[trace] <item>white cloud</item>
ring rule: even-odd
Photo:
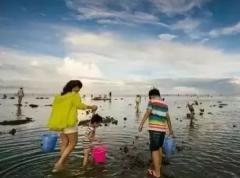
[[[177,37],[177,36],[169,34],[160,34],[159,37],[160,40],[163,41],[167,41],[168,42],[173,40],[173,39]]]
[[[206,42],[210,40],[207,38],[205,38],[199,42],[200,45],[201,43],[201,45],[206,43]]]
[[[154,16],[154,15],[143,12],[138,11],[120,10],[118,11],[110,9],[107,8],[108,4],[111,4],[111,1],[107,0],[101,1],[101,4],[97,1],[82,1],[70,0],[66,0],[66,3],[69,8],[73,10],[78,12],[80,14],[75,16],[78,20],[82,21],[83,20],[95,20],[100,24],[108,24],[121,25],[132,26],[135,24],[153,24],[162,26],[167,27],[167,25],[159,21],[158,17]]]
[[[32,61],[31,63],[31,67],[32,66],[36,67],[39,66],[39,62],[37,61]]]
[[[186,33],[190,33],[197,29],[201,23],[199,20],[194,20],[190,18],[187,18],[183,20],[180,20],[171,26],[173,29],[182,30]]]
[[[56,29],[61,29],[63,34],[63,41],[67,55],[75,60],[66,59],[44,55],[31,54],[5,48],[1,48],[1,74],[0,78],[4,81],[4,85],[12,86],[21,85],[32,87],[38,86],[42,89],[51,87],[52,90],[57,91],[62,87],[65,82],[73,78],[78,78],[84,81],[86,85],[84,90],[88,92],[101,92],[109,90],[119,92],[123,91],[130,92],[136,92],[136,86],[140,85],[142,87],[137,88],[140,91],[147,91],[148,87],[157,83],[161,84],[162,89],[166,91],[171,91],[175,87],[182,87],[195,88],[201,92],[203,91],[202,86],[207,86],[206,83],[199,83],[200,78],[213,78],[217,81],[218,78],[235,77],[239,76],[240,70],[240,54],[228,54],[221,50],[194,44],[183,44],[179,42],[168,41],[168,43],[160,41],[157,37],[155,40],[137,40],[131,39],[109,32],[94,32],[64,27],[59,27]],[[207,83],[210,87],[217,91],[221,91],[223,87],[211,81]],[[220,81],[225,87],[224,91],[235,91],[230,88],[226,88],[229,81]],[[188,78],[195,77],[194,81],[183,81],[183,78]],[[163,78],[160,82],[152,81],[159,78]],[[169,78],[178,78],[178,80],[169,80]],[[219,89],[213,86],[218,85]]]
[[[210,36],[213,37],[217,37],[223,35],[228,35],[240,33],[240,20],[238,23],[232,26],[220,29],[211,30],[209,33]]]
[[[178,86],[179,87],[174,87],[171,92],[171,93],[176,94],[180,94],[178,93],[185,94],[200,94],[201,92],[200,93],[199,89],[192,87]]]
[[[172,14],[181,14],[189,11],[194,8],[201,8],[201,6],[202,4],[210,1],[211,0],[150,0],[159,10],[163,12],[171,15]]]
[[[93,78],[102,78],[103,76],[101,72],[97,66],[97,65],[93,63],[89,63],[83,64],[82,62],[78,62],[68,57],[64,59],[64,62],[61,66],[57,67],[57,72],[62,75],[64,76],[68,76],[72,78],[72,79],[77,78],[82,78],[86,77]]]

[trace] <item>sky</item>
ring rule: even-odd
[[[174,94],[240,94],[240,0],[124,0],[118,1],[112,0],[0,0],[0,93],[8,93],[15,92],[20,87],[24,87],[26,93],[56,93],[61,91],[66,82],[72,79],[78,79],[82,81],[83,85],[82,93],[91,94],[106,93],[110,91],[116,94],[145,94],[153,87],[159,88],[161,93]]]

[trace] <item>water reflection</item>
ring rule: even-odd
[[[21,119],[22,113],[22,111],[21,106],[17,106],[17,110],[16,113],[17,119]]]

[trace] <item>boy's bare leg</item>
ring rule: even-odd
[[[159,162],[160,166],[159,164],[160,169],[159,169],[161,173],[162,162],[163,152],[161,147],[159,150]]]
[[[155,171],[154,172],[154,176],[159,177],[160,177],[160,167],[161,169],[160,160],[160,150],[156,150],[158,151],[153,151],[152,153],[152,157]],[[162,154],[162,151],[161,152]]]
[[[88,163],[89,159],[90,149],[84,149],[84,154],[83,167],[86,167]]]

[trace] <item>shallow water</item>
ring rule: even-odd
[[[101,107],[98,112],[103,116],[111,116],[119,121],[118,125],[103,126],[97,129],[97,134],[107,146],[107,160],[106,164],[100,165],[90,165],[86,171],[81,166],[83,155],[81,140],[86,127],[79,127],[79,142],[76,148],[70,156],[68,160],[68,171],[60,174],[52,174],[51,169],[59,157],[59,142],[54,153],[42,153],[40,149],[41,139],[41,135],[49,131],[44,126],[52,108],[43,106],[51,103],[51,98],[47,100],[36,100],[35,97],[26,96],[23,101],[35,104],[39,104],[39,108],[22,107],[19,109],[14,105],[18,100],[4,100],[0,99],[0,121],[15,119],[20,119],[25,117],[32,117],[35,121],[28,124],[17,126],[0,126],[0,131],[8,131],[13,128],[17,129],[16,135],[12,136],[8,134],[4,134],[0,135],[0,177],[3,178],[61,178],[75,177],[82,178],[86,177],[103,178],[113,177],[114,178],[122,178],[126,177],[130,178],[139,177],[143,178],[148,177],[146,174],[146,168],[134,168],[129,163],[128,156],[123,153],[118,149],[122,146],[128,145],[129,149],[129,155],[135,155],[138,153],[149,154],[147,143],[149,142],[146,127],[146,123],[143,133],[138,133],[137,128],[146,107],[147,102],[143,97],[141,107],[141,113],[137,114],[135,113],[133,97],[125,97],[123,101],[119,99],[111,102],[96,101],[94,103]],[[182,144],[187,148],[171,157],[171,165],[164,166],[164,170],[173,172],[177,178],[235,178],[240,177],[240,108],[240,97],[204,97],[194,98],[187,97],[165,96],[166,101],[169,105],[174,132],[178,144]],[[205,112],[203,116],[196,115],[196,120],[190,126],[190,120],[186,119],[186,103],[190,100],[197,100],[203,103],[195,109],[205,108]],[[218,108],[218,100],[229,105],[222,108]],[[86,119],[88,116],[84,113],[79,113],[79,119]],[[92,103],[88,97],[85,103]],[[217,107],[209,107],[215,103]],[[211,111],[213,115],[206,114]],[[127,116],[127,121],[122,120]],[[139,139],[134,138],[139,135]],[[181,105],[180,109],[176,108]]]

